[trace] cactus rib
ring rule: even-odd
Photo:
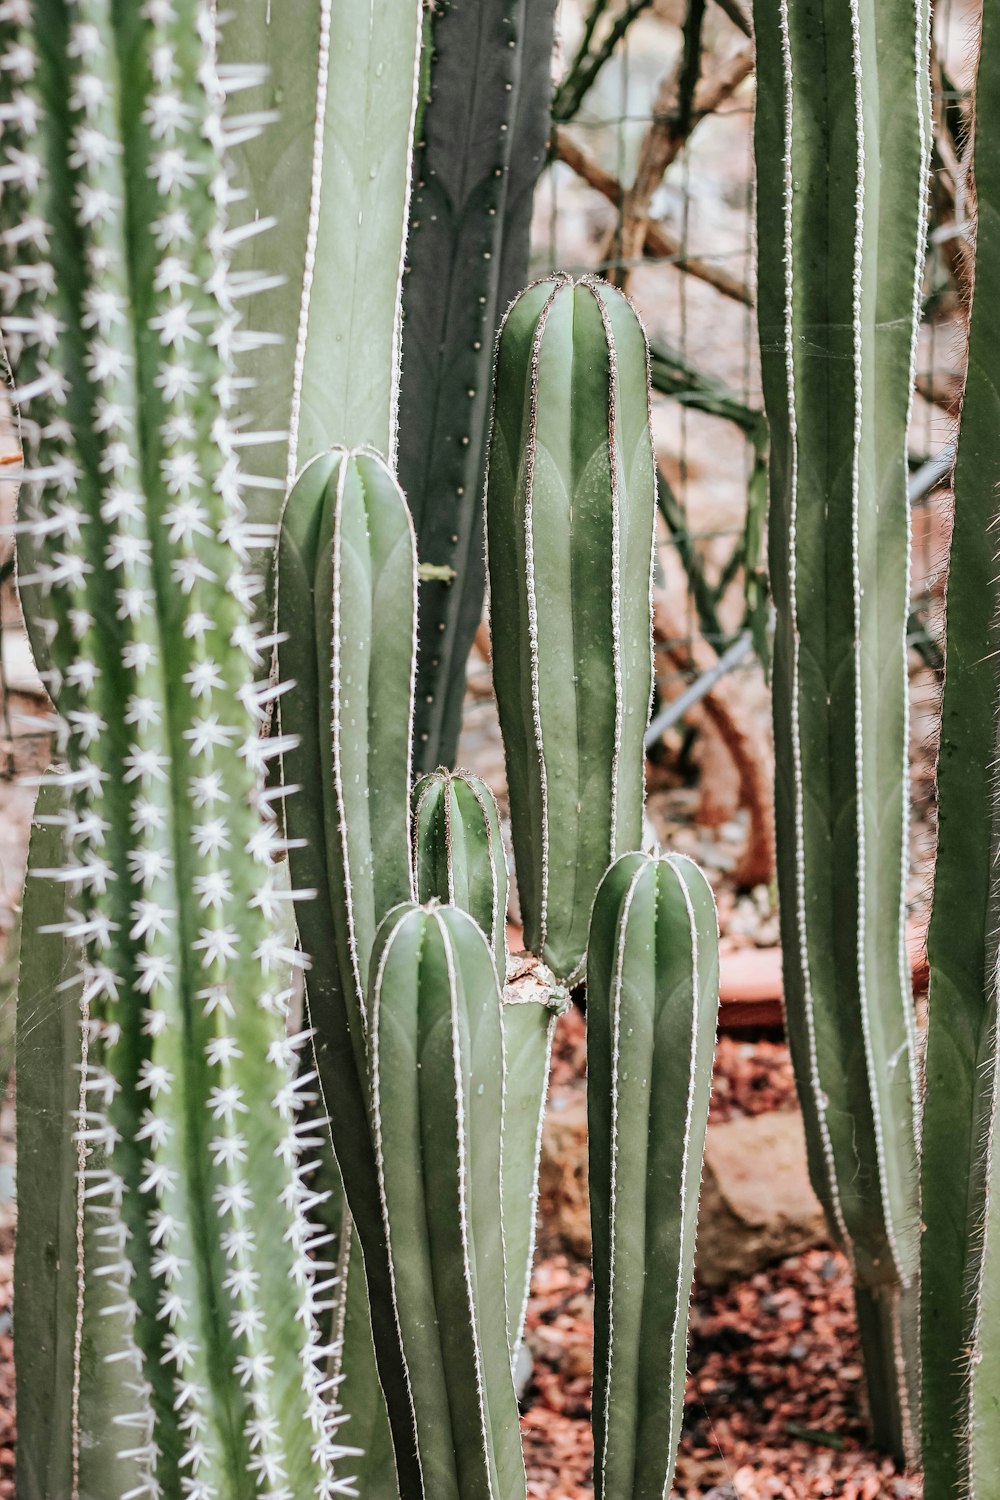
[[[254,112],[276,117],[265,132],[240,134],[231,147],[235,185],[247,198],[245,221],[234,226],[234,266],[250,327],[239,340],[239,371],[256,383],[246,399],[252,421],[269,440],[258,446],[249,500],[253,520],[270,524],[305,464],[334,444],[370,444],[392,461],[395,454],[401,333],[401,287],[409,201],[421,35],[420,0],[297,0],[293,14],[265,0],[250,0],[221,38],[223,68],[252,71],[245,82]]]

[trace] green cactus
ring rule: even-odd
[[[21,494],[22,579],[44,604],[51,690],[62,720],[65,861],[47,874],[68,890],[62,937],[80,951],[73,986],[82,1022],[74,1214],[78,1213],[74,1414],[70,1438],[74,1493],[190,1493],[223,1497],[335,1493],[337,1448],[315,1321],[324,1300],[311,1259],[305,1162],[312,1126],[296,1122],[309,1082],[293,1077],[299,1038],[285,1038],[290,966],[297,962],[276,919],[289,895],[271,866],[283,847],[261,789],[272,750],[258,735],[270,689],[254,686],[266,652],[249,619],[256,586],[246,567],[238,447],[229,419],[234,331],[221,155],[229,130],[214,64],[215,9],[199,0],[157,0],[125,9],[106,0],[20,0],[4,7],[2,208],[6,250],[3,325],[15,368],[26,466]],[[83,1357],[109,1337],[95,1327],[107,1287],[118,1293],[110,1323],[119,1325],[117,1397],[84,1424]],[[31,1380],[34,1350],[20,1345],[21,1377]],[[109,1448],[119,1470],[89,1472]],[[98,1424],[103,1438],[96,1452],[84,1439]],[[109,1421],[123,1393],[131,1409]]]
[[[504,1061],[501,1188],[504,1232],[508,1344],[513,1365],[523,1340],[534,1255],[542,1139],[553,1039],[558,1018],[569,1006],[568,994],[541,963],[515,964],[503,993],[502,1017]]]
[[[372,954],[370,996],[371,1107],[377,1168],[391,1272],[393,1305],[405,1361],[417,1435],[417,1456],[426,1493],[442,1500],[512,1500],[527,1493],[506,1331],[504,1244],[500,1191],[503,1055],[499,991],[488,942],[468,914],[433,902],[425,907],[406,905],[383,922]]]
[[[508,899],[508,873],[498,811],[493,795],[481,779],[467,772],[453,772],[442,768],[419,779],[413,791],[413,828],[416,893],[420,902],[433,898],[459,907],[474,918],[490,942],[499,983],[505,985],[507,969],[506,923]]]
[[[254,521],[276,522],[282,499],[306,463],[335,444],[370,444],[391,460],[395,452],[401,332],[401,290],[412,165],[422,8],[419,0],[297,0],[293,12],[268,0],[243,0],[237,24],[224,28],[220,45],[223,76],[233,69],[243,85],[240,104],[250,122],[263,117],[266,130],[236,130],[229,146],[235,189],[244,195],[234,209],[234,272],[248,328],[239,335],[238,369],[253,385],[242,399],[256,437],[248,500]]]
[[[643,737],[651,699],[650,596],[656,484],[649,423],[648,358],[643,331],[626,297],[599,280],[558,276],[537,283],[521,294],[506,315],[498,342],[487,495],[487,548],[495,685],[506,756],[515,860],[526,945],[568,984],[582,978],[590,909],[599,882],[611,859],[641,843],[644,765]]]
[[[594,1389],[595,1497],[666,1495],[670,1491],[683,1411],[688,1307],[694,1267],[695,1235],[718,1006],[718,927],[712,893],[698,867],[685,857],[626,854],[610,868],[595,898],[589,946],[587,1023],[589,1174],[595,1289],[595,1374]]]
[[[947,589],[946,667],[938,771],[938,842],[933,909],[928,938],[930,985],[923,1139],[922,1333],[925,1492],[929,1500],[944,1500],[958,1492],[980,1500],[995,1490],[998,1373],[995,1369],[997,1313],[995,1138],[997,1126],[997,884],[996,752],[1000,705],[997,653],[1000,648],[1000,592],[996,564],[995,531],[1000,470],[1000,399],[996,377],[998,309],[1000,298],[1000,168],[994,143],[1000,124],[1000,15],[988,4],[983,7],[975,103],[974,170],[976,214],[975,267],[969,328],[968,366],[954,476],[954,514]]]
[[[369,450],[336,449],[307,464],[288,498],[283,514],[275,578],[279,674],[293,685],[280,701],[279,737],[284,784],[300,788],[285,804],[293,880],[318,896],[297,910],[300,941],[309,958],[306,993],[321,1090],[345,1191],[365,1254],[376,1353],[393,1436],[403,1497],[423,1495],[412,1414],[392,1307],[387,1256],[369,1123],[367,986],[374,933],[388,911],[413,895],[409,808],[417,574],[412,524],[398,485],[383,460]]]
[[[567,1003],[565,992],[541,963],[508,961],[505,930],[508,878],[498,810],[489,788],[472,774],[441,769],[420,779],[414,790],[414,853],[417,893],[421,902],[434,898],[470,913],[490,943],[503,996],[504,1097],[501,1188],[503,1204],[509,1345],[513,1360],[522,1340],[534,1249],[542,1127],[555,1022]]]
[[[446,0],[429,10],[428,77],[414,166],[414,187],[403,298],[403,354],[400,396],[399,475],[413,514],[421,560],[455,572],[452,579],[423,581],[414,758],[422,771],[454,762],[465,686],[465,663],[482,611],[484,583],[482,517],[486,433],[494,341],[501,315],[527,277],[533,191],[546,158],[555,0]]]
[[[919,1255],[917,1084],[912,995],[904,929],[908,854],[907,625],[909,573],[906,449],[922,279],[930,134],[927,5],[901,0],[860,7],[817,0],[759,0],[755,7],[758,74],[756,134],[760,343],[771,448],[770,566],[777,616],[774,669],[778,855],[787,1024],[807,1134],[812,1179],[836,1238],[852,1262],[876,1440],[900,1456],[914,1454],[918,1415],[915,1290]]]
[[[124,1363],[106,1359],[127,1349],[134,1365],[136,1349],[123,1314],[106,1315],[122,1293],[92,1271],[102,1263],[92,1214],[80,1217],[82,1189],[78,1143],[82,1041],[79,1006],[66,1000],[65,984],[73,985],[81,954],[61,933],[72,908],[66,883],[33,877],[26,890],[22,921],[32,940],[25,944],[19,978],[17,1012],[17,1114],[19,1229],[16,1246],[18,1465],[18,1492],[32,1499],[72,1493],[75,1475],[82,1496],[120,1495],[143,1478],[141,1464],[118,1457],[127,1435],[119,1420],[136,1404],[126,1382],[114,1378]],[[58,786],[40,790],[31,840],[31,868],[38,870],[64,864],[64,799]],[[91,1272],[82,1305],[77,1277]],[[73,1274],[58,1275],[60,1265],[72,1268]]]

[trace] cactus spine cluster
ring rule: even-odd
[[[717,921],[712,893],[698,867],[685,857],[626,854],[607,871],[595,898],[588,951],[587,1021],[589,1176],[595,1286],[594,1477],[596,1499],[669,1493],[680,1435],[686,1367],[686,1333],[718,1003]]]
[[[649,419],[648,355],[643,331],[626,297],[600,281],[559,276],[538,282],[519,296],[505,317],[498,342],[487,495],[487,549],[495,687],[505,748],[515,857],[526,946],[567,984],[582,978],[591,905],[600,879],[613,858],[641,844],[644,785],[643,736],[651,702],[652,666],[649,633],[655,479]]]
[[[1000,19],[994,6],[984,5],[975,99],[974,175],[977,215],[967,374],[954,476],[954,514],[947,589],[946,665],[938,772],[938,843],[933,910],[928,939],[930,986],[923,1145],[922,1329],[925,1492],[929,1500],[943,1500],[957,1492],[981,1500],[997,1491],[998,1315],[997,1217],[998,933],[996,759],[1000,705],[997,653],[1000,648],[1000,598],[996,562],[997,493],[1000,482],[997,314],[1000,296],[1000,178],[995,143],[1000,123]]]
[[[770,569],[777,615],[774,668],[777,827],[786,1015],[814,1182],[837,1241],[852,1261],[875,1433],[893,1451],[913,1456],[918,1412],[915,1346],[919,1224],[917,1200],[917,1091],[912,999],[904,927],[908,859],[907,628],[909,579],[906,449],[923,266],[929,134],[928,6],[895,0],[874,7],[813,0],[762,0],[755,6],[758,71],[757,138],[760,347],[771,445]]]
[[[301,1038],[285,1035],[291,971],[298,961],[279,918],[288,895],[271,861],[283,848],[262,784],[274,747],[259,738],[267,700],[266,645],[250,621],[256,587],[245,560],[232,361],[238,326],[228,274],[227,181],[219,162],[230,130],[217,71],[214,8],[197,0],[148,0],[125,11],[102,0],[11,0],[3,6],[3,329],[15,370],[26,466],[21,493],[21,566],[47,646],[49,688],[59,713],[62,861],[45,873],[68,891],[61,935],[76,956],[72,984],[81,1027],[76,1176],[76,1332],[70,1473],[51,1477],[63,1494],[330,1495],[342,1487],[316,1317],[324,1303],[304,1176],[314,1121],[299,1122],[310,1075],[295,1076]],[[129,1407],[88,1416],[80,1360],[87,1347],[103,1349]]]

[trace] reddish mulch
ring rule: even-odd
[[[747,1042],[728,1036],[718,1036],[716,1047],[710,1117],[714,1122],[797,1107],[794,1079],[787,1045],[782,1042],[759,1041]],[[586,1071],[586,1024],[582,1012],[575,1006],[559,1020],[554,1040],[550,1095],[577,1088]]]
[[[722,1293],[696,1292],[691,1314],[691,1339],[683,1434],[674,1489],[688,1500],[807,1500],[836,1495],[846,1500],[918,1500],[922,1484],[866,1450],[862,1402],[863,1377],[855,1333],[851,1290],[845,1262],[839,1255],[817,1249]],[[592,1355],[592,1299],[588,1267],[555,1255],[536,1266],[526,1334],[535,1362],[522,1420],[531,1496],[546,1500],[588,1500],[592,1493],[592,1444],[589,1426]]]

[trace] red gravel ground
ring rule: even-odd
[[[696,1293],[691,1316],[691,1340],[683,1433],[674,1492],[691,1500],[794,1500],[837,1496],[847,1500],[918,1500],[922,1484],[866,1450],[862,1401],[863,1377],[854,1328],[851,1290],[844,1259],[829,1251],[812,1251],[720,1294]],[[592,1446],[589,1426],[592,1353],[592,1300],[589,1269],[560,1255],[542,1260],[535,1273],[526,1333],[536,1363],[522,1421],[532,1500],[588,1500],[592,1493]]]

